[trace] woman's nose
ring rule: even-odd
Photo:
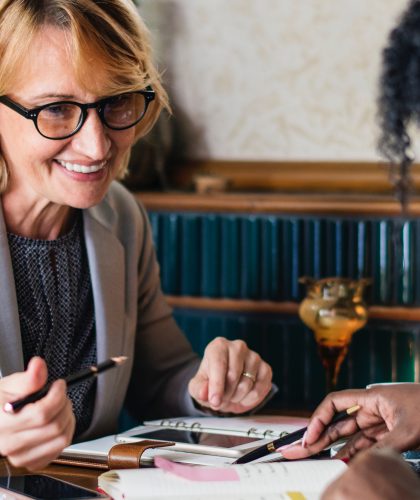
[[[73,146],[77,151],[93,160],[102,160],[108,156],[108,153],[111,146],[111,141],[107,133],[106,128],[101,121],[96,109],[90,109],[86,119],[81,128],[73,137]]]

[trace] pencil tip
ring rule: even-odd
[[[129,358],[126,356],[120,356],[118,357],[114,357],[110,358],[118,365],[123,363]]]

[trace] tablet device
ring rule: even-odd
[[[140,426],[117,435],[116,440],[121,443],[136,442],[144,440],[170,441],[175,443],[170,450],[185,452],[212,455],[230,458],[238,458],[243,454],[270,441],[270,439],[264,439],[252,437],[200,432],[190,430],[171,428],[165,428],[154,426]]]
[[[109,497],[94,491],[83,488],[66,482],[47,475],[39,474],[29,474],[31,475],[11,476],[0,476],[0,498],[6,500],[34,499],[37,500],[68,500],[79,499],[77,500],[109,499]]]

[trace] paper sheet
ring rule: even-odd
[[[129,470],[111,471],[101,475],[99,479],[99,484],[104,490],[113,495],[115,490],[109,490],[109,485],[124,493],[127,500],[133,500],[148,497],[152,498],[159,497],[175,497],[188,499],[195,496],[202,498],[206,496],[210,497],[237,499],[237,495],[246,497],[257,498],[266,495],[289,495],[283,498],[299,499],[296,495],[302,492],[310,492],[302,498],[317,498],[327,485],[346,469],[346,465],[342,462],[337,460],[322,461],[318,460],[314,461],[304,461],[281,463],[231,466],[230,469],[238,473],[239,481],[193,481],[159,469]],[[288,492],[292,492],[294,496],[290,496]]]

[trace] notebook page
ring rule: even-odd
[[[113,482],[113,486],[118,486],[128,500],[135,499],[137,492],[141,492],[142,497],[175,497],[184,498],[195,495],[203,497],[212,495],[220,497],[238,494],[247,495],[279,494],[291,491],[305,491],[319,493],[332,481],[347,468],[343,462],[337,460],[317,461],[309,461],[235,466],[231,466],[237,473],[237,479],[228,481],[195,481],[183,478],[159,469],[129,470],[111,471],[101,475],[99,479],[99,485],[107,492],[106,477],[111,475],[119,480]]]
[[[116,440],[116,435],[110,435],[98,439],[77,443],[69,446],[64,449],[61,456],[79,456],[83,458],[84,456],[88,457],[92,456],[99,457],[107,457],[109,450],[115,445],[119,443]]]
[[[285,433],[289,433],[306,426],[308,422],[308,419],[296,417],[265,415],[254,415],[243,417],[191,417],[155,420],[144,422],[144,425],[151,425],[208,432],[209,433],[223,433],[235,435],[245,435],[261,437],[274,438],[279,437]]]

